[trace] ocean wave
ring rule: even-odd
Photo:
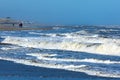
[[[17,59],[5,58],[0,57],[0,59],[5,60],[12,61],[16,63],[21,63],[22,64],[34,66],[41,67],[52,68],[63,69],[73,71],[79,72],[83,72],[89,75],[92,75],[106,77],[111,77],[120,78],[120,73],[119,72],[113,73],[112,72],[114,71],[109,70],[109,74],[108,72],[105,72],[107,71],[103,69],[102,71],[102,69],[98,70],[89,69],[90,67],[86,65],[77,65],[79,66],[71,65],[66,65],[52,64],[47,64],[43,63],[45,64],[41,63],[37,63],[36,61],[28,60]]]
[[[100,60],[91,58],[87,59],[88,58],[82,59],[76,59],[62,58],[63,59],[59,58],[51,58],[51,56],[54,57],[52,56],[57,56],[57,54],[46,54],[38,53],[40,54],[36,53],[32,53],[34,54],[26,54],[28,55],[36,57],[38,59],[46,60],[53,61],[57,61],[70,62],[83,62],[96,63],[109,64],[120,64],[120,61],[116,61],[104,60]]]
[[[7,60],[22,64],[34,66],[52,68],[63,69],[72,71],[83,72],[87,74],[92,75],[107,77],[119,77],[120,79],[120,44],[119,31],[120,27],[113,27],[115,26],[109,27],[103,26],[99,27],[95,26],[70,26],[58,27],[55,26],[53,30],[45,30],[36,31],[32,30],[28,31],[13,31],[15,32],[9,31],[1,31],[0,33],[1,39],[2,37],[1,43],[7,43],[10,45],[0,45],[0,59],[5,60]]]
[[[52,49],[68,50],[73,51],[79,51],[93,53],[97,54],[110,55],[115,55],[120,56],[120,40],[118,39],[114,40],[116,39],[105,39],[107,38],[99,39],[98,41],[101,40],[100,42],[97,42],[97,39],[94,39],[96,40],[89,38],[91,39],[87,38],[89,39],[86,38],[87,40],[83,42],[84,38],[81,42],[81,39],[80,42],[74,41],[71,40],[73,39],[61,39],[61,41],[58,37],[58,39],[53,38],[49,39],[51,38],[38,38],[34,39],[32,38],[28,38],[12,37],[8,37],[2,42],[7,43],[16,44],[21,46],[30,47],[37,48]]]
[[[38,48],[24,47],[16,45],[6,45],[8,46],[2,45],[0,49],[0,59],[5,60],[13,61],[17,63],[21,63],[22,64],[35,66],[42,67],[52,68],[63,69],[72,71],[83,72],[87,74],[92,75],[108,77],[120,77],[119,67],[120,65],[119,57],[111,56],[113,57],[107,56],[97,55],[93,54],[78,52],[71,51],[67,51],[61,50],[62,51],[56,50],[52,50],[50,49],[46,50]],[[118,58],[118,60],[115,59]],[[90,57],[91,56],[93,57]],[[102,58],[99,58],[100,57]]]

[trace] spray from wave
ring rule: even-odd
[[[61,41],[58,37],[58,39],[48,37],[47,39],[47,37],[37,38],[36,39],[30,38],[26,38],[22,37],[24,38],[16,37],[7,37],[3,42],[5,43],[9,43],[16,44],[21,46],[30,47],[36,48],[51,49],[69,50],[72,51],[79,51],[93,53],[97,54],[110,55],[115,55],[120,56],[120,40],[118,39],[101,38],[95,38],[97,37],[93,38],[94,37],[90,38],[86,37],[70,38],[66,38],[66,37],[61,39]]]

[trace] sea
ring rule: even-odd
[[[0,59],[3,60],[13,61],[13,62],[27,65],[41,67],[59,69],[67,70],[69,71],[82,72],[86,74],[101,77],[103,77],[120,78],[120,26],[114,25],[108,25],[110,26],[105,25],[91,26],[93,25],[88,26],[82,25],[78,25],[80,26],[50,26],[51,29],[42,30],[34,30],[6,31],[0,31],[0,39],[1,43],[3,43],[6,45],[0,45]]]

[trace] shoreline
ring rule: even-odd
[[[21,27],[23,28],[18,27],[14,26],[16,27],[13,27],[9,26],[11,27],[7,26],[0,26],[0,31],[11,31],[24,30],[52,30],[52,27],[42,27],[38,28],[28,27]]]
[[[66,71],[68,70],[56,69],[48,68],[38,67],[26,65],[21,64],[12,62],[13,61],[0,60],[0,80],[3,80],[5,77],[5,80],[10,80],[11,77],[11,79],[15,78],[15,80],[20,80],[18,79],[22,80],[20,79],[23,78],[23,80],[28,80],[28,78],[31,79],[40,80],[38,79],[43,80],[41,79],[46,80],[53,80],[51,79],[55,80],[53,79],[60,80],[65,80],[63,79],[67,80],[65,79],[74,80],[72,79],[77,80],[100,80],[100,79],[105,80],[120,80],[117,78],[109,78],[103,77],[91,76],[86,74],[82,72]]]

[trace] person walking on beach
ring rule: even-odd
[[[13,24],[13,28],[15,24],[13,22],[12,26]]]
[[[21,29],[23,27],[23,23],[20,23],[19,26]]]

